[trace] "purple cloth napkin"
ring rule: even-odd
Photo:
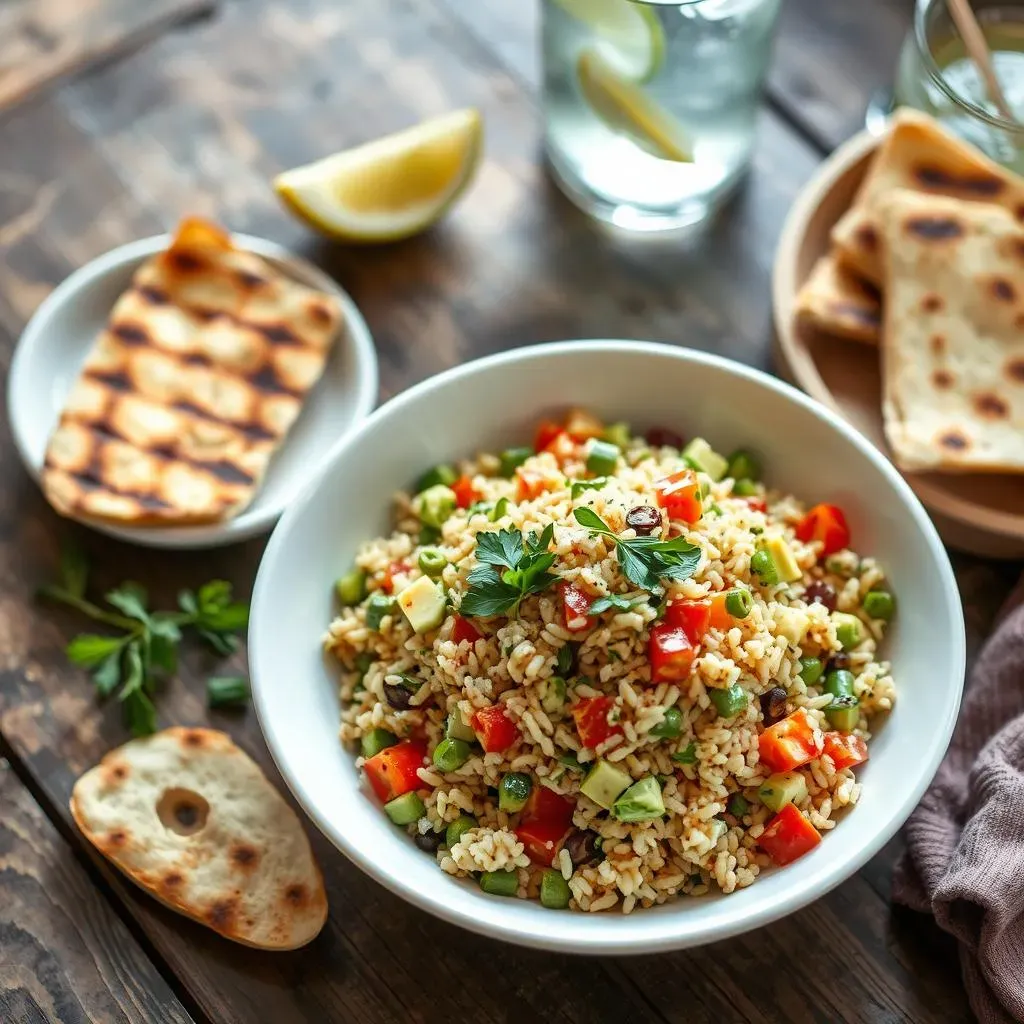
[[[1011,1024],[1024,1021],[1024,581],[1007,603],[1000,625],[983,650],[975,666],[950,748],[929,790],[905,825],[906,854],[898,865],[893,883],[893,899],[914,909],[934,914],[937,924],[956,938],[968,997],[980,1024]]]

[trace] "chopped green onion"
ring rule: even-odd
[[[351,606],[359,604],[366,596],[366,586],[367,574],[363,569],[354,568],[336,581],[335,588],[338,599],[343,606]]]
[[[674,739],[680,737],[682,730],[682,716],[677,707],[668,707],[665,712],[663,720],[649,731],[649,735],[657,738]]]
[[[502,871],[484,872],[479,879],[480,888],[486,893],[498,896],[511,897],[516,895],[518,888],[518,872],[514,871]]]
[[[709,696],[720,717],[728,718],[733,717],[742,711],[747,707],[749,700],[747,692],[736,682],[725,688],[714,688],[709,690]]]
[[[248,700],[250,693],[248,684],[245,678],[241,676],[230,676],[228,677],[212,677],[207,680],[207,696],[208,706],[212,708],[238,705],[242,704]]]
[[[736,588],[729,591],[726,596],[725,606],[728,613],[735,618],[740,619],[746,618],[751,612],[753,605],[752,596],[748,590]]]
[[[511,478],[517,468],[521,465],[534,454],[533,448],[524,447],[513,447],[505,450],[500,457],[500,475],[506,478]]]
[[[432,577],[436,577],[440,576],[449,563],[447,559],[441,552],[434,548],[426,548],[418,555],[418,564],[421,571],[426,575]]]
[[[586,464],[588,471],[600,475],[608,475],[615,471],[620,454],[620,450],[616,445],[597,439],[591,439],[587,455]]]
[[[883,590],[871,590],[864,596],[863,605],[864,612],[872,619],[891,620],[895,610],[895,599],[890,592]]]

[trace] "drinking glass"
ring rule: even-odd
[[[988,97],[984,81],[966,51],[944,0],[917,0],[913,28],[903,46],[898,65],[894,93],[895,105],[906,105],[925,111],[993,159],[1019,173],[1024,173],[1024,128],[1021,123],[1005,119]],[[1024,0],[973,0],[973,6],[993,57],[994,68],[1010,110],[1024,123]]]
[[[699,224],[714,211],[738,182],[750,161],[760,97],[769,62],[780,0],[542,0],[543,97],[546,152],[554,176],[567,195],[587,213],[620,227],[635,230],[664,230]]]

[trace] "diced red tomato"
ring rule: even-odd
[[[684,628],[665,622],[652,627],[648,648],[648,654],[653,682],[686,680],[690,674],[696,651]]]
[[[691,469],[683,469],[656,482],[655,487],[657,493],[659,505],[667,510],[671,519],[681,520],[690,523],[696,522],[702,516],[702,505],[699,495],[700,486],[696,475]]]
[[[572,819],[575,805],[573,801],[539,784],[533,790],[523,810],[519,824],[515,831],[533,863],[550,866],[572,826]]]
[[[581,442],[602,435],[604,428],[603,423],[590,413],[580,409],[572,409],[567,417],[564,429],[574,440]]]
[[[816,541],[822,543],[822,556],[828,556],[849,546],[851,537],[844,514],[839,507],[827,504],[818,504],[809,511],[796,527],[797,538],[804,542]]]
[[[758,841],[760,845],[778,866],[788,865],[808,852],[821,842],[821,835],[791,802],[771,819]]]
[[[462,475],[450,486],[455,494],[457,506],[463,509],[469,508],[480,497],[479,493],[475,488],[470,477],[466,475]]]
[[[515,470],[516,478],[516,501],[530,500],[538,497],[550,488],[551,481],[548,476],[535,470],[520,467]]]
[[[394,587],[394,577],[400,575],[408,573],[411,569],[411,564],[403,560],[400,560],[390,563],[386,570],[383,578],[381,582],[381,588],[385,593],[392,594]]]
[[[744,500],[752,510],[764,513],[767,512],[767,504],[764,498],[760,497],[749,497]]]
[[[810,717],[806,709],[801,708],[762,732],[759,737],[760,760],[774,772],[790,771],[807,763],[822,754],[824,739],[823,734]]]
[[[417,741],[405,740],[393,746],[384,749],[364,763],[363,768],[367,778],[376,795],[385,803],[407,792],[421,788],[427,788],[417,774],[419,768],[423,766],[427,751],[425,744]]]
[[[860,736],[830,731],[825,733],[823,753],[831,758],[837,771],[856,766],[868,760],[868,749],[864,740]]]
[[[624,731],[620,725],[609,722],[609,715],[614,706],[613,698],[605,696],[581,699],[572,710],[578,734],[583,745],[590,748],[594,748],[614,735],[620,734]]]
[[[560,431],[543,450],[553,455],[561,466],[568,461],[580,458],[580,446],[566,431]]]
[[[506,716],[503,705],[498,704],[478,710],[472,717],[471,725],[486,753],[502,752],[516,742],[520,735],[519,726]]]
[[[710,601],[709,625],[718,629],[727,630],[733,627],[736,620],[729,612],[726,605],[727,597],[727,592],[720,592],[713,595]]]
[[[455,616],[451,639],[458,644],[465,640],[474,643],[483,636],[469,620],[461,616]]]
[[[563,428],[559,423],[549,420],[542,420],[538,426],[535,434],[534,449],[537,452],[541,452],[547,449],[559,434],[563,433]]]
[[[666,608],[664,621],[671,626],[682,628],[693,645],[697,645],[703,637],[709,628],[712,605],[707,599],[698,601],[676,601],[669,604]]]
[[[594,600],[592,596],[574,584],[566,582],[560,585],[563,601],[564,620],[567,629],[575,632],[584,631],[592,625],[589,616],[590,607]]]

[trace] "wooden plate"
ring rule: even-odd
[[[878,354],[875,347],[835,338],[794,323],[793,310],[795,297],[817,259],[828,251],[830,230],[848,208],[880,139],[865,130],[839,148],[819,168],[790,210],[775,258],[772,287],[777,360],[784,375],[816,399],[833,407],[891,458],[884,436],[881,408],[881,380]],[[1024,557],[1024,477],[998,474],[904,473],[905,478],[931,514],[944,540],[951,546],[982,555],[1001,557]]]

